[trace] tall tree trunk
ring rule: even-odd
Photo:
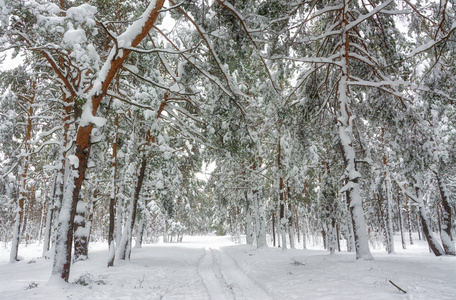
[[[168,223],[166,219],[166,217],[163,221],[163,241],[164,243],[168,243],[170,242],[168,232]],[[230,218],[230,227],[232,227],[231,215]]]
[[[12,263],[18,261],[18,250],[20,242],[21,226],[24,221],[24,217],[25,201],[27,197],[27,193],[26,188],[30,156],[29,157],[30,147],[30,143],[32,131],[32,117],[34,113],[33,105],[35,98],[35,94],[33,94],[31,98],[27,99],[28,103],[27,118],[27,123],[25,136],[24,143],[25,147],[24,151],[26,155],[22,162],[21,170],[18,175],[19,177],[19,194],[17,206],[16,211],[15,221],[13,229],[13,236],[9,262]],[[33,89],[35,89],[35,82],[33,82]]]
[[[305,206],[307,206],[304,202],[304,206],[300,212],[302,213],[301,216],[302,230],[301,228],[302,234],[302,239],[303,249],[307,249],[308,230],[308,225],[307,207]],[[299,227],[299,224],[298,225]]]
[[[348,202],[348,200],[346,200],[347,207],[347,211],[349,215],[348,218],[346,225],[346,232],[347,248],[347,252],[353,252],[353,251],[355,247],[354,246],[353,227],[353,223],[351,222],[350,209],[350,205]]]
[[[331,218],[329,223],[328,230],[328,235],[327,233],[328,241],[328,246],[330,253],[330,254],[334,254],[337,246],[337,237],[336,226],[336,222],[335,218]]]
[[[404,223],[402,211],[400,203],[399,191],[399,187],[397,187],[397,203],[399,218],[399,225],[401,234],[401,238],[402,248],[405,249],[406,249],[406,245],[404,231]]]
[[[88,207],[87,211],[88,215],[86,219],[86,227],[85,225],[86,230],[86,234],[87,234],[85,238],[87,242],[85,244],[85,251],[87,257],[88,255],[88,249],[91,237],[91,233],[93,221],[94,211],[94,207],[96,204],[98,200],[98,189],[96,189],[94,195],[93,199],[88,203]],[[98,186],[98,185],[99,184],[95,185]]]
[[[261,191],[259,190],[254,190],[253,192],[253,196],[255,215],[255,224],[256,238],[256,242],[257,248],[260,248],[267,247],[266,234],[266,224],[265,215],[262,198]]]
[[[93,218],[94,203],[98,202],[97,201],[98,195],[98,181],[97,179],[94,185],[96,187],[91,189],[93,190],[92,196],[89,200],[88,207],[86,207],[85,203],[81,199],[78,203],[77,210],[77,214],[75,218],[74,237],[74,254],[73,261],[75,262],[88,259],[88,248],[90,240],[90,236]]]
[[[275,208],[272,212],[272,231],[273,243],[273,247],[277,246],[276,245],[276,232],[275,227],[276,223],[275,216],[276,213]]]
[[[117,174],[117,153],[118,131],[118,115],[116,115],[114,123],[115,127],[115,136],[112,147],[113,154],[112,161],[112,170],[111,181],[112,179],[111,191],[109,209],[109,222],[108,239],[109,255],[108,260],[107,267],[110,267],[114,265],[115,255],[115,247],[114,238],[115,224],[116,204],[117,196],[116,198],[117,190],[117,185],[116,187],[117,182],[116,178]]]
[[[75,219],[74,226],[74,251],[73,262],[82,261],[87,259],[87,251],[86,253],[87,248],[85,247],[87,242],[87,238],[88,234],[86,232],[86,220],[85,216],[86,210],[86,206],[82,199],[80,199],[77,206]]]
[[[293,217],[291,199],[291,194],[290,187],[288,181],[287,182],[287,196],[288,208],[287,212],[288,216],[288,220],[287,225],[288,223],[288,228],[290,243],[290,247],[291,249],[295,249],[295,238],[293,222]]]
[[[287,233],[287,220],[285,216],[285,212],[284,193],[284,188],[283,179],[284,178],[280,177],[280,182],[279,201],[280,205],[279,216],[280,229],[281,241],[282,250],[286,250],[287,248],[287,241],[286,237]]]
[[[440,233],[443,246],[444,250],[447,255],[456,255],[456,252],[451,231],[452,227],[452,213],[450,204],[449,193],[446,187],[445,183],[442,178],[438,173],[435,173],[437,179],[443,207],[443,224],[442,229]]]
[[[246,219],[245,217],[246,223],[246,243],[250,245],[253,245],[254,239],[254,234],[252,224],[252,213],[251,196],[246,190],[244,193],[246,204]]]
[[[340,242],[340,226],[338,222],[336,225],[336,235],[337,247],[339,253],[341,251]]]
[[[254,232],[253,228],[252,223],[251,209],[248,209],[246,213],[246,243],[249,245],[253,245],[254,241]]]
[[[306,217],[302,218],[302,237],[303,245],[303,249],[307,249],[307,233],[306,218],[304,218]]]
[[[341,47],[342,57],[340,62],[341,66],[341,77],[339,81],[338,91],[339,111],[338,126],[342,155],[345,166],[345,176],[347,180],[347,184],[341,190],[346,192],[347,201],[349,205],[349,209],[353,225],[353,230],[355,242],[356,258],[358,259],[373,260],[369,247],[364,214],[360,192],[359,179],[362,175],[357,171],[355,150],[352,144],[352,140],[351,133],[353,129],[354,116],[351,115],[349,93],[347,81],[349,80],[348,70],[349,60],[349,32],[345,30],[345,25],[342,25],[343,29],[343,46]],[[344,14],[343,18],[347,17]]]
[[[259,240],[261,235],[260,228],[260,220],[259,205],[258,200],[259,202],[258,195],[258,190],[253,190],[252,193],[253,206],[254,224],[255,240],[257,248],[261,248],[264,246],[262,245],[258,245],[262,242],[260,241]]]
[[[68,282],[70,271],[71,263],[74,228],[74,221],[77,209],[78,200],[87,167],[90,150],[90,135],[92,131],[92,124],[79,128],[76,140],[76,156],[70,157],[73,165],[69,171],[68,179],[65,185],[61,209],[60,208],[58,231],[56,241],[56,250],[52,274],[55,276],[59,275],[64,281]]]
[[[409,237],[410,245],[413,245],[412,232],[411,212],[410,209],[411,211],[409,204],[408,197],[409,196],[405,195],[406,202],[406,206],[407,220],[409,232]],[[406,185],[404,185],[404,189],[406,189]]]
[[[415,217],[417,226],[415,227],[417,227],[418,237],[419,240],[422,240],[421,234],[422,230],[421,227],[421,223],[420,219],[419,214],[416,210],[415,213]],[[425,240],[425,237],[422,238]]]
[[[30,238],[30,234],[29,234],[27,226],[28,224],[28,216],[32,214],[31,213],[33,206],[35,202],[35,196],[34,198],[35,192],[35,186],[31,186],[31,191],[27,192],[27,196],[26,199],[28,198],[29,199],[24,206],[25,206],[25,211],[23,219],[22,231],[21,236],[26,238],[25,239],[25,245],[28,246]]]
[[[145,155],[144,155],[141,161],[136,185],[130,206],[129,218],[125,228],[120,245],[118,251],[119,251],[118,255],[119,259],[125,260],[126,259],[130,259],[131,251],[132,235],[136,219],[137,206],[145,175],[145,172],[147,164],[147,159]]]
[[[12,242],[9,263],[13,263],[19,260],[18,257],[18,250],[20,242],[21,226],[23,222],[24,210],[24,205],[26,197],[26,191],[25,193],[26,183],[27,163],[25,160],[21,169],[22,171],[20,178],[20,182],[19,184],[20,188],[18,202],[14,224],[13,231],[13,237]]]
[[[115,237],[116,235],[115,242],[117,248],[120,244],[122,236],[122,231],[124,220],[125,210],[124,198],[120,195],[123,195],[123,186],[122,184],[119,188],[119,192],[118,193],[119,197],[117,197],[116,214],[116,226],[115,233],[116,231]]]
[[[90,137],[92,132],[93,126],[91,122],[100,121],[95,117],[100,104],[107,92],[115,76],[131,52],[131,50],[123,49],[122,53],[117,53],[118,49],[113,48],[110,55],[99,73],[103,75],[95,80],[93,85],[99,89],[89,92],[87,101],[82,114],[85,116],[84,121],[78,128],[76,139],[76,156],[78,161],[72,170],[69,180],[65,188],[65,193],[61,209],[59,220],[59,230],[56,242],[56,253],[52,273],[54,277],[58,276],[68,283],[70,271],[72,246],[73,240],[73,229],[75,213],[80,191],[87,167],[90,151]],[[118,39],[135,47],[144,39],[152,28],[159,15],[165,0],[157,0],[151,3],[141,17],[132,24]]]
[[[290,249],[295,249],[295,237],[294,228],[293,224],[291,220],[289,220],[288,225],[288,229],[290,244]]]
[[[385,190],[383,190],[383,183],[385,180],[384,176],[380,180],[378,187],[378,198],[379,208],[382,220],[383,226],[382,225],[384,236],[384,245],[385,243],[387,253],[390,254],[392,253],[391,248],[392,250],[392,239],[391,232],[389,229],[389,225],[390,223],[389,221],[388,206],[386,210],[386,216],[383,211],[384,209],[382,203],[384,203],[385,202],[385,196],[384,194]],[[386,182],[385,185],[386,187]]]
[[[298,212],[299,208],[297,205],[295,211],[294,209],[295,215],[295,224],[297,240],[298,244],[301,242],[301,238],[300,225],[299,226],[300,220]]]
[[[60,169],[57,174],[55,190],[53,202],[54,202],[54,209],[53,213],[54,215],[52,242],[54,253],[57,239],[57,232],[59,228],[59,217],[64,195],[64,187],[70,173],[71,166],[67,163],[67,155],[72,147],[71,144],[73,141],[69,142],[70,128],[74,130],[73,126],[75,126],[73,115],[75,93],[68,96],[64,91],[62,94],[62,102],[64,103],[62,107],[62,116],[63,128],[60,147],[59,151]],[[61,66],[63,69],[64,65]]]
[[[46,186],[41,203],[40,208],[41,206],[41,213],[39,229],[39,242],[40,244],[43,237],[43,241],[44,243],[43,232],[43,228],[45,228],[46,224],[47,214],[49,210],[48,207],[53,204],[51,204],[49,197],[49,192],[53,190],[54,182],[54,176],[52,176],[52,183],[48,183],[49,179],[46,180]]]
[[[362,206],[362,202],[360,194],[360,189],[358,181],[360,175],[358,171],[356,170],[354,150],[350,142],[347,142],[348,135],[345,130],[348,126],[339,125],[340,129],[339,131],[343,145],[342,144],[342,149],[345,162],[347,179],[347,184],[343,189],[346,193],[346,197],[352,222],[355,245],[356,257],[358,259],[372,260],[373,258],[369,249],[367,232],[365,223],[364,212]]]
[[[387,215],[385,227],[386,236],[387,240],[387,250],[388,254],[394,253],[394,240],[393,223],[392,206],[391,181],[388,175],[387,168],[387,159],[386,152],[384,149],[384,140],[385,128],[381,128],[381,137],[383,156],[383,170],[384,190],[387,203],[386,211]],[[383,192],[380,189],[379,193]]]
[[[279,136],[278,149],[278,154],[277,158],[279,174],[279,230],[280,230],[282,250],[286,250],[287,248],[286,232],[287,226],[287,220],[285,216],[285,198],[284,200],[285,193],[285,189],[282,175],[281,156],[281,143],[280,138]]]
[[[322,230],[321,230],[323,245],[323,249],[328,249],[328,242],[327,233],[327,229],[325,227],[327,226],[324,224],[322,224]]]
[[[136,241],[135,246],[135,248],[142,248],[143,238],[145,227],[144,217],[141,213],[140,221],[138,225],[138,229]]]
[[[446,253],[444,251],[442,248],[435,237],[433,235],[431,231],[429,226],[429,222],[426,211],[422,193],[421,189],[417,187],[416,189],[417,199],[420,206],[419,208],[420,218],[423,234],[425,237],[431,250],[436,256],[440,256]]]
[[[60,211],[62,206],[64,191],[64,184],[68,175],[70,172],[69,164],[67,164],[67,141],[69,126],[68,121],[65,121],[68,117],[64,117],[64,131],[62,137],[62,142],[59,153],[59,158],[61,163],[60,168],[56,176],[56,181],[55,192],[53,198],[53,212],[52,233],[51,238],[52,236],[52,248],[51,252],[55,252],[57,240],[57,234],[59,227]]]
[[[54,203],[55,199],[56,181],[57,174],[56,173],[53,177],[53,182],[51,190],[52,191],[50,196],[48,200],[47,212],[46,217],[45,229],[43,245],[43,250],[42,257],[46,258],[47,260],[50,256],[49,255],[51,237],[52,227],[52,222],[55,209]]]
[[[69,275],[69,270],[71,263],[71,251],[73,243],[72,239],[74,234],[72,223],[70,227],[69,222],[73,223],[76,205],[73,210],[73,215],[71,212],[73,203],[69,201],[73,198],[72,188],[74,185],[74,177],[77,173],[67,161],[68,156],[67,153],[71,147],[68,145],[70,129],[70,124],[72,121],[71,114],[74,107],[74,95],[67,97],[66,93],[62,93],[63,101],[63,124],[62,143],[60,147],[59,158],[61,163],[60,170],[57,177],[57,184],[55,198],[55,215],[53,227],[54,233],[53,237],[54,257],[52,275],[58,275],[67,282]],[[79,191],[78,196],[75,200],[77,204],[79,196]],[[67,254],[68,248],[70,252]],[[67,195],[65,199],[65,192]],[[64,235],[68,233],[70,235]]]
[[[239,219],[240,219],[240,211],[239,207],[236,206],[234,210],[235,214],[235,237],[236,243],[240,244],[241,242],[241,237],[240,239],[241,231],[241,227],[240,229],[241,223]]]
[[[391,186],[391,181],[388,176],[385,179],[385,191],[387,199],[387,217],[389,244],[388,253],[390,254],[395,254],[394,243],[393,219],[392,207],[393,205],[392,201]]]

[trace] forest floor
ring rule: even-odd
[[[107,246],[103,243],[91,243],[89,260],[75,263],[71,268],[70,284],[48,283],[53,261],[40,258],[42,245],[34,244],[20,247],[19,251],[24,260],[9,265],[9,247],[0,246],[0,299],[214,299],[362,299],[449,299],[456,300],[456,257],[436,257],[429,253],[428,247],[424,241],[416,240],[414,245],[408,245],[406,250],[400,249],[400,242],[396,243],[396,253],[388,256],[383,249],[373,250],[374,261],[356,261],[354,253],[340,252],[330,255],[325,250],[318,250],[318,244],[310,245],[311,250],[298,249],[283,251],[279,248],[256,249],[252,246],[234,244],[229,237],[203,236],[194,237],[185,236],[183,243],[153,244],[133,249],[130,262],[117,262],[113,268],[106,268]],[[392,282],[408,293],[402,292],[390,283]]]

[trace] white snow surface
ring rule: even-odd
[[[69,155],[68,157],[69,163],[75,167],[76,168],[80,167],[79,166],[79,158],[75,155]]]
[[[355,253],[339,252],[331,256],[310,242],[311,250],[298,249],[283,251],[277,248],[257,249],[253,246],[233,244],[230,237],[204,236],[185,236],[183,243],[169,243],[147,244],[140,248],[133,248],[130,262],[116,261],[114,267],[106,268],[108,253],[107,243],[91,242],[88,261],[79,261],[71,267],[70,283],[48,283],[52,266],[52,259],[41,258],[42,247],[38,244],[21,245],[18,252],[24,259],[16,263],[9,263],[9,245],[1,245],[0,250],[0,299],[218,299],[410,299],[455,299],[456,291],[456,257],[436,257],[429,252],[426,242],[416,239],[414,245],[407,244],[407,250],[397,249],[396,254],[386,254],[383,249],[372,250],[375,261],[355,260]],[[73,283],[84,274],[89,278],[87,286]],[[392,285],[389,280],[405,290],[406,295]],[[400,236],[395,235],[396,244],[400,246]]]
[[[81,44],[87,40],[87,39],[83,30],[81,29],[72,29],[66,31],[63,38],[64,43],[74,46],[76,44]]]

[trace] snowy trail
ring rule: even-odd
[[[224,299],[272,299],[268,293],[252,281],[248,277],[236,264],[233,260],[220,249],[205,248],[205,252],[199,263],[198,272],[203,280],[211,300]]]
[[[206,248],[205,252],[200,261],[198,267],[198,272],[201,277],[211,300],[221,299],[231,299],[230,293],[228,285],[224,279],[218,267],[214,265],[214,259],[213,250]]]
[[[375,261],[356,261],[353,253],[341,252],[329,256],[327,251],[298,249],[283,251],[277,248],[258,249],[248,245],[235,245],[230,237],[204,236],[189,236],[181,243],[162,243],[145,245],[141,248],[133,248],[131,261],[116,261],[114,267],[106,268],[107,243],[91,242],[89,260],[73,264],[69,284],[47,284],[53,260],[40,258],[42,246],[37,243],[20,248],[23,260],[9,265],[9,247],[0,247],[0,300],[22,299],[57,300],[65,299],[82,300],[141,299],[162,300],[245,300],[281,299],[356,300],[360,299],[381,300],[427,300],[431,299],[454,300],[456,293],[456,257],[436,257],[430,254],[426,241],[417,240],[405,250],[396,248],[397,254],[388,256],[382,248],[375,253]],[[87,285],[76,283],[84,274],[88,276]],[[390,284],[389,279],[406,291],[406,295]]]

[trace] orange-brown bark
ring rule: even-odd
[[[61,277],[68,282],[70,272],[71,256],[73,237],[73,230],[74,218],[76,211],[76,207],[87,167],[90,151],[90,137],[94,127],[93,124],[78,127],[76,142],[76,155],[80,163],[77,168],[78,174],[74,179],[74,185],[72,195],[72,199],[69,224],[68,229],[60,233],[68,238],[65,243],[66,253],[66,260],[64,265],[54,265],[53,274],[59,272]],[[93,95],[91,99],[92,105],[92,116],[96,115],[101,102],[109,89],[112,82],[116,75],[131,52],[131,50],[123,49],[122,55],[114,57],[110,62],[110,67],[101,85],[101,91]],[[165,1],[163,0],[157,0],[155,6],[151,11],[145,23],[140,32],[136,35],[131,44],[132,47],[136,47],[147,35],[156,21]]]

